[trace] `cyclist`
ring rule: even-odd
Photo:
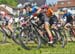
[[[13,19],[11,15],[11,14],[6,13],[6,12],[3,11],[1,12],[2,18],[4,21],[3,25],[2,26],[3,30],[4,29],[8,28],[12,34],[13,33],[14,33],[12,25],[13,21]],[[6,30],[5,29],[5,31],[6,31]]]
[[[63,13],[64,11],[63,17],[63,21],[64,19],[66,26],[65,24],[65,29],[67,29],[67,26],[71,26],[71,24],[73,20],[74,17],[73,16],[70,12],[69,13],[67,8],[63,8]]]
[[[35,19],[36,22],[39,21],[42,16],[39,15],[43,15],[39,12],[41,12],[41,8],[36,5],[32,5],[29,3],[27,4],[26,4],[24,8],[25,8],[26,12],[26,16],[30,16],[28,17]]]
[[[30,17],[31,18],[35,19],[36,23],[37,21],[38,27],[42,25],[43,23],[41,21],[43,20],[41,19],[43,14],[41,12],[42,9],[36,5],[32,5],[29,3],[27,4],[26,4],[24,8],[25,8],[26,12],[26,15]],[[42,20],[40,21],[42,23],[38,23],[39,20]],[[40,29],[39,32],[40,33],[41,33]],[[41,35],[42,37],[42,34]]]
[[[45,28],[48,34],[49,38],[49,42],[48,43],[52,44],[53,42],[53,37],[50,30],[50,22],[49,24],[51,17],[51,16],[55,15],[53,14],[53,10],[47,5],[45,5],[43,6],[42,7],[43,10],[42,11],[44,15],[44,19],[45,17],[44,22]]]
[[[49,24],[50,17],[53,16],[53,10],[47,6],[44,5],[42,8],[36,7],[38,6],[33,6],[33,7],[29,4],[27,5],[26,5],[25,9],[27,10],[27,14],[30,16],[32,16],[36,15],[34,16],[39,15],[39,20],[42,20],[40,19],[42,15],[43,16],[45,17],[44,20],[45,28],[49,36],[49,40],[51,40],[47,43],[53,43],[53,37],[50,31]],[[42,13],[42,14],[41,15],[41,13]]]
[[[33,16],[39,14],[41,10],[41,8],[39,8],[39,7],[35,5],[36,6],[32,6],[29,2],[28,4],[26,4],[24,8],[25,8],[27,16]]]

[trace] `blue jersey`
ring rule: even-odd
[[[32,9],[32,11],[28,12],[27,15],[30,16],[34,14],[37,10],[38,7],[37,6],[33,6]]]
[[[64,19],[65,17],[68,18],[70,16],[72,16],[72,14],[68,12],[69,13],[65,13],[63,16]]]
[[[67,13],[63,15],[63,19],[67,19],[66,20],[67,23],[72,21],[73,17],[72,19],[72,14],[68,12],[69,13]]]

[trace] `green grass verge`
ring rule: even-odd
[[[0,44],[0,54],[75,54],[75,43],[73,41],[71,44],[71,42],[67,44],[65,48],[61,48],[58,44],[56,48],[53,48],[48,46],[44,46],[41,48],[37,50],[26,50],[20,47],[19,45],[12,43]]]
[[[58,46],[54,48],[52,47],[46,46],[42,46],[40,49],[36,50],[26,50],[24,49],[20,46],[14,43],[13,42],[11,39],[8,39],[8,41],[9,43],[4,44],[0,43],[0,54],[75,54],[75,42],[69,42],[66,46],[65,48],[61,48],[61,46],[60,45],[56,45]],[[0,42],[2,38],[2,34],[0,32]]]

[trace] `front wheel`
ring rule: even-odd
[[[60,40],[58,41],[62,44],[61,45],[63,49],[67,43],[67,38],[64,30],[61,31],[60,29],[58,32],[60,36]]]
[[[4,30],[0,30],[0,42],[5,43],[7,38],[4,32],[2,31]]]
[[[24,29],[20,32],[19,39],[21,43],[21,45],[23,48],[28,50],[33,49],[39,49],[41,45],[41,40],[38,34],[39,33],[34,30],[26,28],[27,29]]]
[[[20,30],[15,29],[14,32],[13,34],[12,32],[12,37],[11,37],[14,42],[19,45],[20,45],[19,36]]]

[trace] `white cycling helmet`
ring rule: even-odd
[[[62,11],[67,11],[69,9],[67,8],[63,8]]]
[[[22,8],[23,6],[21,3],[17,5],[17,8]]]
[[[68,9],[68,12],[72,14],[72,10]]]

